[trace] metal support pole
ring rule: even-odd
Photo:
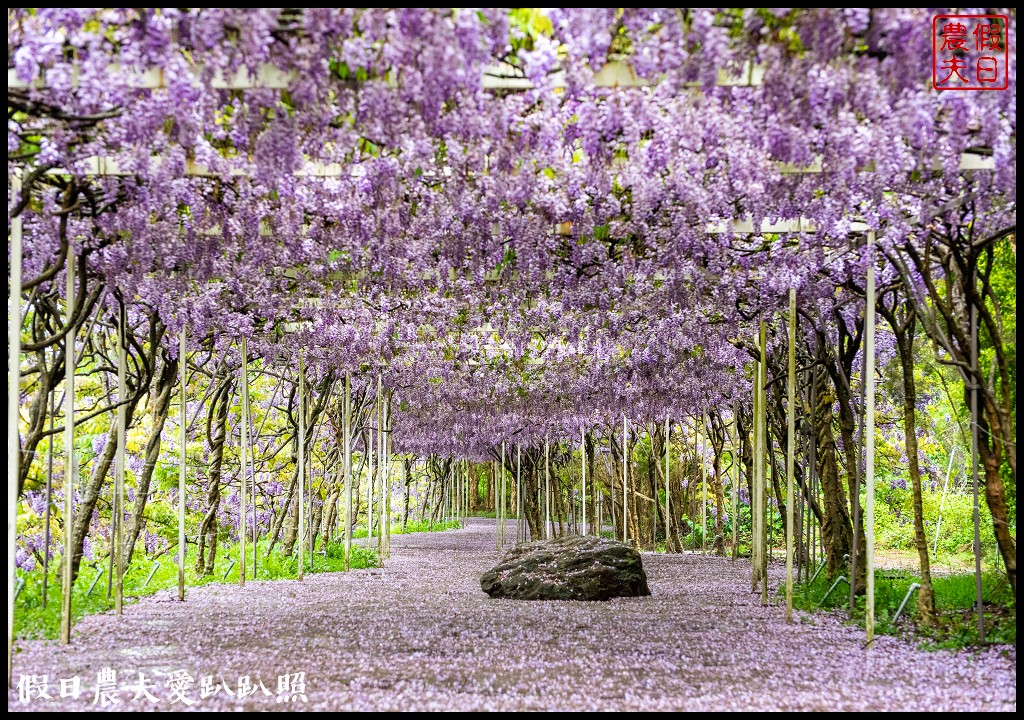
[[[739,437],[738,420],[738,404],[734,402],[733,411],[733,423],[731,427],[731,434],[732,458],[734,469],[734,480],[732,484],[732,554],[734,561],[738,556],[738,537],[739,517],[738,510],[740,478],[740,454],[738,450]]]
[[[64,511],[63,515],[64,533],[61,627],[61,644],[68,644],[70,640],[72,599],[73,513],[74,480],[77,468],[77,460],[74,445],[74,423],[75,388],[74,380],[76,362],[75,341],[77,332],[72,329],[65,338],[65,430],[64,437],[65,461],[64,484]],[[73,248],[69,243],[66,261],[66,288],[65,301],[66,323],[72,323],[75,301],[75,257]]]
[[[496,550],[501,551],[502,544],[501,531],[501,504],[500,481],[498,466],[497,462],[493,461],[491,463],[493,487],[493,501],[495,516],[495,544]]]
[[[545,527],[542,536],[547,539],[551,539],[550,490],[550,445],[549,440],[545,439],[545,487],[544,491],[545,497]]]
[[[822,598],[816,605],[820,607],[831,594],[835,589],[841,582],[849,582],[845,576],[840,575],[828,589],[825,594]]]
[[[113,515],[114,527],[113,540],[111,549],[114,554],[115,580],[115,614],[120,615],[123,609],[124,542],[123,532],[125,488],[124,483],[125,465],[126,421],[126,403],[128,396],[126,381],[126,324],[125,309],[119,306],[118,323],[118,372],[117,447],[115,465],[114,509]]]
[[[821,572],[827,564],[827,560],[822,562],[814,573],[807,582],[808,585],[812,585]]]
[[[761,361],[760,366],[760,376],[758,385],[759,401],[758,407],[759,411],[760,439],[759,443],[761,456],[760,469],[760,522],[761,536],[759,540],[761,551],[760,556],[761,568],[760,572],[761,586],[761,598],[762,606],[768,606],[768,587],[767,572],[768,558],[767,535],[768,501],[766,467],[768,449],[767,430],[767,402],[766,395],[767,373],[767,352],[766,323],[762,318],[759,332]]]
[[[670,468],[671,424],[670,419],[666,414],[665,425],[665,488],[666,492],[665,507],[665,526],[666,554],[669,550],[670,532]]]
[[[248,398],[249,394],[249,380],[248,373],[246,373],[246,411],[249,445],[247,453],[251,472],[251,477],[249,482],[252,520],[252,565],[251,576],[254,581],[258,575],[258,536],[257,513],[257,487],[255,469],[255,453],[262,425],[259,431],[255,428],[255,424],[252,415],[251,403]]]
[[[795,519],[795,464],[796,368],[796,288],[790,288],[789,295],[788,349],[787,426],[787,455],[786,462],[787,482],[786,499],[787,503],[786,522],[786,607],[785,618],[787,622],[792,622],[793,606],[793,575]]]
[[[811,380],[809,392],[810,396],[810,424],[811,428],[810,435],[810,483],[809,496],[817,500],[818,473],[817,466],[817,417],[816,410],[818,373],[813,367],[811,371]],[[810,560],[812,565],[817,564],[818,550],[818,529],[816,524],[812,524],[811,531],[811,555]]]
[[[246,496],[247,486],[248,448],[249,444],[248,439],[249,424],[248,419],[248,370],[247,341],[244,336],[241,340],[241,417],[240,440],[240,504],[239,537],[240,544],[239,553],[240,558],[239,567],[239,584],[244,586],[246,579],[246,545],[247,523],[247,505]]]
[[[587,498],[586,475],[587,454],[586,453],[586,435],[585,430],[581,429],[581,492],[582,500],[581,504],[582,522],[582,531],[584,535],[588,535],[587,526]]]
[[[47,605],[47,596],[49,569],[49,559],[51,543],[52,484],[53,472],[54,419],[55,411],[55,388],[50,388],[48,401],[49,407],[49,433],[47,443],[47,474],[45,494],[46,505],[44,512],[44,540],[43,563],[42,594],[42,606],[44,610]]]
[[[508,501],[507,494],[507,482],[505,460],[505,441],[503,440],[501,444],[501,461],[500,465],[501,473],[501,501],[502,507],[501,536],[502,548],[506,546]]]
[[[365,546],[368,550],[372,547],[373,525],[373,509],[375,476],[373,442],[373,430],[370,419],[367,419],[367,433],[364,440],[364,452],[366,457],[368,476],[366,495],[367,499],[366,509],[367,521],[367,531],[365,541]],[[442,504],[442,515],[447,512],[447,492],[444,492],[445,499]]]
[[[304,552],[305,512],[304,514],[306,471],[305,465],[306,439],[306,415],[305,400],[304,359],[301,350],[298,361],[298,511],[298,555],[297,580],[303,580],[304,570]]]
[[[760,475],[762,466],[760,460],[760,440],[759,404],[760,394],[758,388],[760,381],[760,351],[759,336],[755,336],[755,342],[758,349],[758,357],[753,366],[751,434],[752,469],[750,503],[751,525],[751,554],[752,576],[752,591],[757,591],[760,572],[760,564],[758,548],[760,535],[759,522],[760,513],[758,509],[760,502]]]
[[[950,479],[953,461],[956,452],[957,446],[954,445],[950,454],[947,471],[947,476],[944,483],[940,504],[933,547],[933,556],[937,556],[937,546],[941,527],[942,513]]]
[[[651,500],[652,504],[651,546],[652,552],[657,550],[657,538],[659,501],[657,469],[656,466],[652,468],[653,471],[651,475],[653,492]],[[652,442],[651,448],[652,452],[651,462],[653,466],[656,462],[656,458],[653,455],[654,446],[653,445],[653,433],[651,434]],[[657,424],[652,422],[652,430],[657,430]]]
[[[757,591],[761,568],[760,555],[760,540],[761,536],[760,523],[761,514],[760,509],[760,481],[763,465],[761,458],[760,425],[760,395],[759,388],[761,377],[760,346],[759,336],[755,336],[758,349],[758,359],[754,364],[753,396],[752,401],[752,449],[753,471],[750,502],[751,516],[751,552],[752,574],[752,590]]]
[[[382,401],[382,410],[384,423],[381,429],[381,457],[383,461],[381,473],[381,497],[384,507],[381,511],[384,522],[384,557],[391,557],[391,394],[385,394]]]
[[[904,598],[899,606],[897,611],[893,617],[891,624],[895,626],[902,614],[912,594],[916,591],[920,589],[920,584],[915,582],[911,584]]]
[[[344,463],[345,483],[344,487],[345,501],[344,533],[344,548],[345,566],[346,572],[351,566],[353,486],[352,479],[351,404],[351,373],[346,372],[344,396],[343,422],[344,442]]]
[[[178,601],[185,601],[185,578],[184,573],[186,550],[185,517],[186,503],[186,464],[187,426],[186,403],[186,326],[183,324],[179,339],[180,405],[179,438],[180,459],[179,468],[179,506],[178,511],[179,529],[178,548]],[[244,521],[241,526],[242,531],[239,536],[244,537]]]
[[[517,517],[517,543],[525,541],[525,530],[523,526],[523,504],[521,474],[521,446],[518,442],[516,445],[517,454],[516,469]]]
[[[8,627],[8,684],[11,680],[16,576],[16,561],[18,488],[20,475],[20,390],[22,261],[22,218],[20,214],[10,218],[10,278],[9,301],[9,381],[8,404]],[[21,175],[19,170],[10,176],[12,202],[16,204],[21,200]],[[73,350],[74,344],[69,338],[68,345]]]
[[[701,540],[702,554],[706,554],[706,536],[707,524],[706,520],[707,510],[707,480],[705,463],[707,442],[706,437],[706,418],[704,413],[701,413],[700,420],[700,426],[697,431],[698,433],[698,443],[700,448],[699,463],[701,483],[701,523],[702,529]]]
[[[979,386],[977,378],[979,374],[978,357],[978,319],[976,306],[972,303],[970,314],[971,345],[970,349],[971,373],[970,379],[971,399],[971,459],[974,537],[973,545],[975,564],[976,606],[978,637],[979,644],[983,644],[985,635],[983,608],[982,563],[982,552],[980,538],[979,484],[978,470],[979,452]],[[972,271],[972,284],[976,284],[976,271]]]
[[[90,597],[98,582],[104,573],[101,567],[95,576],[93,581],[90,585],[86,593],[86,597]]]
[[[503,491],[502,495],[504,502],[502,528],[503,537],[502,542],[504,548],[509,542],[508,522],[510,518],[514,517],[515,508],[514,487],[513,478],[509,476],[513,474],[512,457],[511,451],[505,447],[506,443],[503,440],[501,449],[502,465]]]
[[[160,567],[159,561],[155,561],[150,572],[147,576],[142,586],[142,590],[146,588],[154,576],[157,571]]]
[[[622,515],[623,523],[623,543],[628,542],[628,442],[628,420],[624,414],[623,419],[623,511]]]
[[[236,560],[233,558],[231,558],[228,566],[222,578],[222,582],[226,582],[228,576],[236,563]]]
[[[857,528],[863,528],[864,522],[860,506],[860,492],[864,482],[865,463],[864,452],[866,396],[867,357],[866,352],[862,356],[861,376],[860,407],[858,415],[859,423],[855,440],[856,454],[857,461],[854,470],[854,488],[851,494],[853,535],[849,566],[850,570],[849,593],[849,613],[854,612],[859,579],[858,574],[860,558],[864,551],[860,546],[860,532]],[[846,381],[852,394],[852,382],[848,377]]]
[[[874,507],[875,493],[874,484],[875,420],[875,301],[874,231],[869,231],[867,235],[867,250],[869,257],[866,287],[865,333],[865,374],[864,378],[866,397],[865,447],[865,484],[866,493],[865,516],[866,572],[866,607],[865,614],[866,638],[869,643],[874,640],[875,608],[874,565]],[[855,576],[855,567],[852,574]]]
[[[315,472],[312,465],[312,452],[310,449],[310,466],[306,469],[307,487],[306,495],[310,514],[312,514],[312,509],[313,492],[312,483]],[[307,531],[308,541],[309,572],[313,571],[315,556],[315,538],[311,527]],[[308,439],[306,444],[315,447],[318,429],[315,427],[311,443]],[[323,471],[325,481],[327,474],[326,466]],[[320,519],[324,517],[323,511]],[[321,531],[323,527],[321,523]]]
[[[377,501],[377,544],[379,556],[383,559],[384,539],[384,505],[383,496],[384,474],[383,439],[383,411],[382,380],[381,373],[377,372],[377,399],[376,403],[377,417],[376,444],[376,463],[375,468],[376,472],[373,481],[374,491]],[[453,482],[451,493],[454,505],[455,493],[455,487]],[[453,465],[452,474],[453,480],[455,471]]]

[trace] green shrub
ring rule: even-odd
[[[50,566],[47,604],[44,609],[42,602],[42,576],[41,567],[29,572],[18,570],[18,575],[25,583],[17,599],[15,615],[15,637],[21,639],[59,638],[61,601],[59,561]],[[176,556],[164,555],[154,560],[137,554],[133,563],[126,571],[124,581],[124,595],[126,604],[162,590],[176,589],[178,582]],[[72,617],[74,623],[85,615],[114,609],[113,597],[107,598],[107,563],[83,563],[72,591]],[[297,577],[297,554],[287,556],[276,550],[267,556],[267,541],[263,539],[258,543],[256,568],[252,568],[253,552],[251,544],[247,546],[247,578],[256,581],[293,579]],[[240,570],[238,561],[239,545],[220,545],[214,573],[205,576],[194,571],[195,549],[186,560],[186,589],[216,582],[238,582]],[[328,543],[326,554],[316,551],[311,560],[307,551],[305,556],[306,572],[315,573],[345,571],[343,542]],[[353,543],[351,554],[351,569],[380,567],[380,559],[375,551]],[[89,590],[98,574],[99,578],[90,594]]]

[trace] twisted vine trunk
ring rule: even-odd
[[[833,403],[835,399],[824,371],[819,367],[817,403],[815,417],[817,440],[817,470],[823,494],[822,538],[824,543],[827,561],[826,571],[831,578],[838,575],[852,549],[852,524],[843,486],[840,480],[836,447],[832,429],[833,425]]]
[[[117,422],[116,417],[111,421],[106,437],[106,443],[101,453],[95,460],[92,472],[80,496],[80,505],[75,515],[72,530],[72,556],[71,579],[72,585],[79,572],[85,539],[88,533],[104,483],[110,471],[117,449]],[[147,358],[138,341],[128,333],[128,342],[138,353],[138,357],[143,370],[137,386],[133,387],[130,380],[128,389],[131,394],[126,405],[126,427],[130,427],[138,405],[152,381],[153,364],[163,331],[163,326],[154,318],[150,323],[148,341],[150,350],[153,355]]]
[[[206,511],[198,531],[198,547],[196,570],[205,575],[213,574],[218,544],[219,526],[217,519],[221,496],[221,483],[224,448],[227,432],[227,417],[233,390],[233,377],[227,370],[226,363],[221,363],[214,378],[218,386],[213,396],[207,416],[206,429],[207,439],[210,449],[210,459],[206,503]]]
[[[905,332],[896,334],[897,344],[902,370],[904,395],[903,402],[905,439],[909,473],[912,485],[915,543],[920,562],[921,580],[918,598],[920,617],[924,625],[930,625],[934,618],[934,592],[931,578],[927,539],[924,528],[921,480],[916,432],[916,390],[914,378],[913,355],[913,320]]]
[[[543,522],[541,508],[537,501],[540,484],[540,471],[539,466],[542,461],[542,452],[534,449],[524,450],[522,452],[522,464],[521,477],[523,497],[523,505],[529,531],[530,538],[535,540],[543,537],[542,526]]]
[[[290,395],[287,415],[292,434],[291,460],[293,468],[286,504],[277,527],[277,531],[273,533],[266,554],[268,558],[278,539],[282,522],[287,518],[284,537],[281,541],[283,555],[292,556],[296,542],[303,541],[298,538],[298,519],[299,511],[298,502],[294,495],[300,480],[298,476],[298,412],[304,411],[297,406],[297,381]],[[312,390],[313,403],[307,403],[305,423],[308,435],[315,428],[326,408],[330,397],[330,389],[333,382],[333,374],[327,373]],[[311,461],[310,457],[311,449],[307,440],[307,445],[304,449],[306,468],[310,467]],[[306,527],[306,533],[310,533],[310,528]]]
[[[42,349],[36,352],[38,361],[36,367],[39,368],[36,393],[29,408],[29,418],[28,429],[22,439],[18,481],[18,497],[22,494],[25,481],[30,473],[32,462],[39,444],[46,435],[46,422],[49,415],[49,398],[55,387],[60,383],[64,370],[63,353],[53,353],[53,365],[46,367],[46,351]],[[39,318],[34,318],[37,324]]]
[[[131,521],[125,540],[126,559],[125,568],[130,565],[137,542],[145,523],[145,510],[149,495],[154,471],[159,458],[161,447],[161,436],[170,411],[172,390],[175,384],[179,360],[171,358],[165,354],[161,371],[156,383],[151,402],[151,411],[153,418],[153,425],[145,444],[145,463],[139,477]]]
[[[404,487],[403,504],[402,527],[402,532],[405,533],[407,528],[410,510],[410,488],[412,480],[411,461],[409,457],[405,457],[401,461],[403,465],[404,473]]]
[[[312,502],[309,532],[309,548],[315,548],[318,535],[320,534],[321,528],[321,523],[324,517],[324,504],[321,502]],[[319,494],[322,490],[322,486],[317,492],[316,498]]]
[[[332,532],[337,516],[337,506],[340,494],[340,487],[338,483],[334,481],[329,491],[324,505],[323,518],[323,525],[321,545],[321,550],[326,552],[327,546],[332,540]]]
[[[283,555],[290,556],[298,539],[298,499],[295,495],[299,481],[297,463],[297,452],[292,457],[293,469],[285,508],[281,515],[284,528],[284,534],[281,540],[281,551]],[[277,539],[276,534],[268,546],[266,555],[269,557]]]
[[[751,529],[753,526],[753,498],[754,494],[753,485],[753,451],[751,435],[753,423],[752,413],[748,413],[741,406],[738,411],[737,422],[737,430],[740,454],[740,460],[745,478],[747,494],[747,504],[751,511]]]
[[[878,304],[879,312],[889,323],[894,333],[901,368],[903,391],[903,418],[908,471],[911,481],[915,542],[920,564],[921,580],[918,596],[919,617],[923,625],[934,624],[934,592],[931,575],[927,541],[924,526],[921,479],[916,432],[916,392],[913,351],[917,317],[911,306],[903,314],[902,318],[898,317],[896,302],[892,308],[886,305],[884,301]]]
[[[715,525],[715,536],[713,546],[715,552],[720,555],[725,555],[724,519],[726,511],[726,506],[724,488],[724,480],[722,474],[722,460],[725,443],[725,426],[718,411],[712,411],[709,415],[709,436],[713,451],[713,486],[716,510]]]
[[[1001,429],[991,425],[999,422],[999,416],[993,407],[985,412],[979,412],[977,432],[980,440],[978,444],[979,454],[984,473],[984,492],[992,517],[994,532],[1006,570],[1008,581],[1016,598],[1016,545],[1015,536],[1010,530],[1004,483],[999,471],[1002,464],[1003,445],[999,439]]]

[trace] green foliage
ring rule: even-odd
[[[343,542],[328,543],[325,555],[315,555],[313,572],[333,572],[344,571],[344,561],[345,555]],[[352,544],[350,551],[350,569],[364,569],[382,566],[376,551],[357,544]]]
[[[534,49],[535,40],[542,35],[550,36],[553,32],[553,27],[550,20],[541,8],[514,8],[509,13],[510,24],[512,29],[512,46],[515,51],[524,50],[528,51]]]
[[[461,529],[463,524],[457,519],[451,519],[432,523],[427,520],[416,520],[410,519],[403,530],[401,523],[392,523],[391,530],[391,535],[411,534],[412,533],[442,531],[452,529]],[[359,526],[353,530],[353,538],[362,539],[367,537],[367,528],[364,526]],[[375,539],[377,530],[375,526]],[[493,512],[489,517],[494,517]]]
[[[42,569],[29,572],[18,571],[25,584],[18,598],[15,616],[15,636],[22,639],[59,638],[61,596],[58,562],[50,567],[46,608],[42,604]],[[125,573],[124,592],[126,604],[163,590],[176,591],[178,580],[176,557],[164,555],[155,560],[138,557]],[[102,563],[83,565],[72,592],[72,616],[75,623],[85,615],[114,609],[113,597],[107,598],[107,565]],[[293,579],[297,577],[297,555],[287,556],[277,552],[266,555],[267,540],[261,540],[257,549],[258,563],[254,574],[252,566],[252,545],[247,546],[247,578],[256,581]],[[216,582],[238,582],[240,569],[238,558],[239,549],[237,545],[221,546],[213,575],[204,575],[194,572],[194,557],[188,558],[185,573],[186,589]],[[314,553],[311,566],[307,552],[307,572],[316,573],[345,571],[343,543],[329,543],[325,554],[320,552]],[[351,569],[363,569],[381,566],[376,551],[353,544],[351,558]],[[89,589],[100,572],[100,578],[89,594]],[[151,580],[149,575],[155,569]]]
[[[976,618],[973,610],[975,599],[975,577],[970,572],[933,578],[937,616],[936,626],[929,629],[917,624],[919,619],[916,593],[909,600],[898,625],[893,625],[892,620],[912,583],[919,583],[920,578],[910,573],[890,570],[875,570],[875,619],[877,634],[904,635],[911,633],[927,648],[959,648],[978,644]],[[983,597],[986,619],[986,642],[1015,643],[1015,601],[1005,576],[995,573],[985,573],[983,577]],[[804,583],[794,587],[794,607],[801,610],[846,609],[849,603],[849,586],[842,582],[823,603],[822,598],[835,581],[822,571],[811,585]],[[865,596],[861,595],[856,598],[852,621],[863,626],[865,613]]]
[[[60,582],[59,562],[53,562],[50,567],[47,604],[43,609],[41,566],[30,572],[18,571],[18,577],[24,580],[25,584],[18,598],[15,616],[15,637],[23,639],[59,638],[60,616]],[[132,566],[125,572],[124,591],[126,604],[162,590],[176,590],[178,580],[176,556],[166,554],[154,560],[137,554]],[[84,615],[112,610],[114,606],[113,596],[107,597],[107,563],[84,563],[72,592],[72,615],[75,623]],[[286,580],[297,578],[297,555],[288,556],[276,551],[267,556],[267,539],[259,541],[256,554],[258,561],[254,578],[252,566],[253,550],[251,544],[247,546],[247,573],[250,580]],[[238,582],[240,567],[238,563],[239,546],[221,544],[214,573],[210,575],[197,574],[194,569],[194,554],[187,559],[185,578],[187,588],[218,582]],[[306,552],[307,573],[345,572],[344,542],[330,542],[324,552],[318,549],[311,560]],[[380,567],[382,563],[376,551],[354,542],[351,548],[350,566],[352,570]],[[443,522],[409,521],[405,533],[410,533],[458,529],[463,526],[457,519]],[[356,530],[354,538],[366,538],[366,530],[364,526]],[[403,534],[401,524],[392,525],[392,534]],[[103,573],[91,592],[87,592],[98,573]],[[147,578],[155,567],[155,572],[147,584]]]
[[[949,556],[972,551],[973,543],[973,498],[969,491],[953,489],[942,501],[942,488],[937,486],[935,490],[925,488],[922,492],[922,506],[929,552],[933,550],[940,505],[942,520],[939,530],[938,557]],[[876,542],[879,547],[911,550],[916,548],[913,518],[912,491],[908,488],[890,487],[887,480],[876,484]],[[996,546],[990,512],[982,499],[980,506],[980,526],[983,551],[987,554],[995,552]]]
[[[1005,389],[1014,410],[1010,418],[1015,430],[1016,368],[1015,323],[1016,319],[1016,256],[1015,241],[1007,237],[995,244],[990,262],[991,266],[990,284],[999,306],[992,309],[998,320],[1006,365],[1008,370],[1009,386]],[[1016,477],[1010,470],[1009,462],[1004,462],[1000,469],[1000,474],[1005,485],[1008,516],[1011,525],[1015,528],[1016,516]],[[996,361],[995,345],[986,325],[982,323],[979,343],[980,347],[979,358],[982,367],[991,367]],[[997,390],[1001,396],[1003,391],[998,371],[991,375],[997,379]],[[989,300],[988,305],[992,308],[993,302]]]
[[[424,532],[442,531],[452,529],[462,529],[462,523],[457,519],[447,520],[447,521],[431,523],[425,520],[410,520],[407,525],[404,531],[405,534]],[[400,524],[392,526],[392,534],[403,534],[402,526]]]
[[[939,610],[971,609],[977,596],[974,574],[957,574],[933,578],[933,584],[936,594],[936,603]],[[983,600],[987,603],[992,603],[998,606],[1007,607],[1014,605],[1014,598],[1008,582],[1001,574],[983,574]]]

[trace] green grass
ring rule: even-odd
[[[877,634],[898,635],[917,640],[923,648],[961,648],[979,645],[975,612],[975,579],[972,573],[933,577],[936,608],[936,623],[932,628],[919,625],[916,593],[910,598],[898,624],[893,626],[892,620],[912,583],[919,582],[920,577],[906,571],[875,570],[875,626]],[[1016,644],[1015,603],[1008,581],[1002,574],[988,573],[983,575],[983,597],[986,632],[986,643]],[[835,580],[822,572],[811,585],[803,584],[794,587],[794,608],[807,611],[849,608],[849,585],[842,582],[823,603],[822,599]],[[865,596],[856,597],[851,621],[863,627],[865,614]]]
[[[16,604],[14,632],[17,639],[54,639],[59,637],[61,594],[58,562],[51,564],[46,608],[42,603],[42,569],[17,573],[25,582]],[[136,554],[133,564],[126,572],[124,582],[125,604],[159,591],[176,588],[178,580],[176,556],[165,555],[154,561]],[[84,615],[106,611],[114,607],[113,597],[107,598],[107,562],[96,565],[84,562],[72,591],[72,618],[75,623]],[[191,555],[186,558],[185,588],[220,582],[239,582],[238,545],[218,547],[218,557],[213,575],[201,575],[194,570],[195,549],[190,547]],[[258,565],[254,576],[252,568],[252,545],[247,546],[247,578],[258,580],[294,579],[297,575],[297,557],[273,553],[266,558],[266,540],[261,540],[258,549]],[[313,555],[311,568],[308,552],[305,559],[307,573],[344,572],[344,547],[342,542],[328,543],[325,554],[319,551]],[[381,566],[376,551],[353,543],[351,555],[351,569],[362,569]],[[89,594],[89,588],[100,571],[101,577]],[[156,570],[147,585],[147,579],[155,565]]]
[[[450,519],[446,521],[430,523],[424,520],[409,520],[404,531],[400,523],[392,524],[391,529],[391,535],[411,534],[413,533],[442,531],[452,529],[461,529],[462,525],[460,521],[456,519]],[[353,537],[361,539],[367,537],[367,528],[363,526],[355,528]]]

